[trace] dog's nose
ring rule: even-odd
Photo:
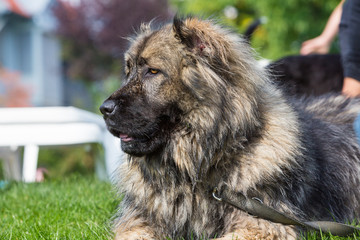
[[[104,116],[108,116],[112,114],[113,114],[113,113],[115,109],[115,102],[112,100],[107,100],[100,106],[100,110],[101,112]]]

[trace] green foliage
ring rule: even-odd
[[[61,146],[47,147],[41,147],[39,153],[39,158],[38,162],[40,167],[44,167],[49,171],[46,173],[46,177],[52,179],[59,179],[72,174],[81,174],[85,176],[94,175],[96,161],[102,162],[103,158],[103,147],[99,144],[84,144],[82,145]]]
[[[247,26],[254,18],[256,14],[254,10],[252,5],[244,1],[234,0],[216,0],[212,1],[200,0],[171,0],[172,4],[176,6],[179,14],[182,15],[194,15],[206,18],[208,17],[218,19],[222,22],[228,25],[241,32],[245,30]],[[235,19],[230,19],[225,16],[225,8],[231,6],[237,8],[238,14]]]
[[[0,239],[29,239],[27,240],[50,239],[108,239],[112,235],[110,229],[110,220],[115,211],[118,201],[110,183],[100,181],[91,177],[72,176],[58,181],[49,181],[42,183],[24,184],[26,183],[11,183],[7,188],[0,190]]]
[[[268,20],[260,26],[253,35],[251,42],[252,46],[259,52],[261,56],[266,58],[275,59],[286,55],[298,53],[302,42],[319,35],[322,31],[332,11],[340,1],[338,0],[286,0],[282,1],[274,0],[259,0],[255,1],[249,0],[215,0],[211,1],[201,0],[172,0],[172,2],[178,9],[179,13],[184,14],[191,14],[209,17],[209,16],[222,19],[225,23],[235,27],[241,34],[253,20],[264,17]],[[225,17],[224,9],[229,6],[235,7],[239,13],[235,19],[229,19]],[[338,51],[336,43],[331,51]]]
[[[302,0],[293,0],[281,1],[281,2],[273,0],[261,0],[253,2],[255,7],[261,15],[268,17],[268,23],[264,26],[266,33],[266,39],[263,39],[265,44],[264,45],[262,53],[265,57],[276,58],[289,54],[297,54],[303,41],[319,35],[322,31],[333,9],[335,8],[339,1],[337,0],[314,0],[310,1]],[[254,41],[257,41],[255,45],[257,47],[261,47],[260,39],[255,36]]]

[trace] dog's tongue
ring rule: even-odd
[[[133,138],[128,136],[129,135],[124,134],[120,134],[119,136],[122,141],[124,142],[128,142],[132,140],[133,140]]]

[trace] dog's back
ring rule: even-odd
[[[302,131],[301,134],[302,143],[307,159],[302,167],[310,169],[309,174],[314,176],[312,181],[308,181],[309,187],[313,188],[311,194],[308,194],[308,198],[300,208],[306,213],[308,219],[336,220],[342,222],[351,221],[360,217],[360,193],[359,189],[360,177],[360,151],[353,127],[353,123],[360,110],[360,99],[350,99],[340,95],[333,94],[329,94],[319,98],[314,98],[302,99],[300,105],[298,101],[294,106],[296,110],[297,108]]]

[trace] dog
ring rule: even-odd
[[[343,84],[343,71],[341,62],[341,58],[339,54],[313,54],[311,55],[300,56],[296,55],[287,56],[273,62],[266,66],[267,70],[271,72],[271,76],[274,81],[285,87],[288,94],[294,94],[299,96],[303,95],[310,96],[317,96],[332,92],[337,93],[341,92]]]
[[[263,64],[267,71],[271,72],[270,76],[274,82],[278,83],[280,87],[286,88],[286,93],[301,96],[317,96],[332,92],[336,93],[340,93],[342,89],[344,77],[340,54],[312,54],[310,55],[289,55],[273,61],[266,59],[259,60],[260,64]],[[266,22],[266,19],[260,18],[254,20],[247,28],[242,36],[250,45],[251,43],[252,36],[260,25]]]
[[[159,27],[144,23],[137,34],[130,38],[131,45],[125,55],[125,66],[123,86],[106,99],[100,108],[109,131],[121,140],[121,146],[127,157],[116,172],[118,188],[123,197],[114,221],[115,239],[129,240],[142,239],[269,239],[297,239],[303,230],[294,226],[287,226],[256,217],[212,197],[213,188],[221,193],[225,188],[250,198],[259,198],[264,204],[299,220],[321,220],[352,221],[360,216],[360,151],[352,126],[354,119],[360,111],[360,101],[333,94],[315,98],[293,98],[271,81],[269,76],[253,57],[254,52],[241,37],[212,20],[202,20],[195,17],[181,18],[175,17],[173,22]]]

